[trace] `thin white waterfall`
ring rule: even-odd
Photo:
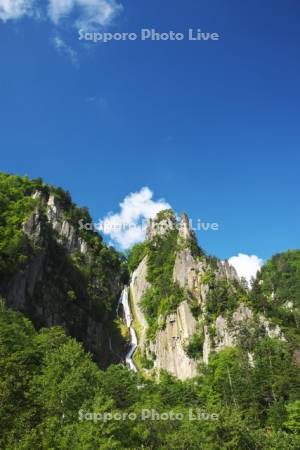
[[[122,304],[125,317],[126,324],[129,330],[130,334],[130,348],[125,358],[126,363],[129,367],[133,371],[137,372],[137,369],[132,359],[132,357],[136,349],[137,345],[137,338],[136,333],[133,327],[132,326],[132,315],[129,303],[128,292],[128,286],[125,286],[122,292],[118,306],[119,308],[119,304]]]

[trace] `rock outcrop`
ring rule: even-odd
[[[209,359],[209,355],[212,349],[216,352],[222,351],[225,347],[234,347],[240,344],[242,330],[246,328],[248,332],[254,331],[255,326],[259,327],[261,334],[266,336],[284,341],[285,339],[282,331],[279,326],[273,324],[262,315],[254,315],[253,311],[247,306],[245,304],[241,303],[233,313],[230,321],[221,315],[217,317],[214,324],[215,328],[215,336],[212,338],[208,332],[205,333],[205,341],[203,349],[203,361],[207,364]],[[253,366],[255,364],[250,353],[249,358]]]
[[[181,214],[180,222],[176,221],[174,214],[168,211],[149,222],[146,238],[150,241],[158,236],[164,240],[173,229],[178,231],[177,246],[173,270],[173,283],[178,285],[185,294],[185,299],[181,301],[175,311],[164,319],[163,327],[159,326],[154,341],[147,340],[148,323],[141,307],[142,298],[150,287],[147,277],[147,255],[141,262],[132,275],[130,288],[132,305],[139,336],[139,348],[142,354],[152,359],[155,372],[164,370],[181,379],[191,378],[197,375],[197,367],[199,360],[208,364],[211,352],[218,352],[225,348],[239,345],[242,330],[246,327],[250,330],[254,322],[261,330],[262,334],[273,338],[284,339],[282,332],[278,326],[273,326],[264,316],[254,314],[250,307],[241,302],[229,315],[220,314],[212,318],[207,307],[211,290],[220,283],[231,287],[232,292],[239,288],[244,289],[235,269],[226,261],[221,261],[216,258],[210,258],[199,252],[193,253],[193,249],[197,248],[196,238],[186,214]],[[196,360],[188,356],[186,349],[192,338],[200,329],[203,337],[202,357]],[[253,356],[249,351],[249,362],[254,365]],[[214,279],[212,286],[209,279]],[[194,309],[198,307],[196,315]]]
[[[38,204],[22,225],[22,230],[28,241],[28,254],[26,264],[19,270],[2,280],[0,284],[0,293],[5,299],[8,306],[21,311],[29,316],[37,328],[54,326],[58,325],[63,327],[67,333],[82,341],[86,349],[92,353],[97,361],[104,367],[117,358],[109,351],[109,342],[110,337],[105,330],[111,318],[103,306],[103,313],[94,313],[97,308],[89,298],[88,290],[84,285],[85,279],[78,265],[73,262],[73,255],[76,251],[81,261],[80,265],[92,266],[95,256],[94,250],[89,245],[79,234],[75,227],[67,218],[66,210],[62,206],[54,194],[48,195],[40,191],[35,191],[31,196]],[[105,268],[107,273],[106,278],[106,287],[111,297],[117,300],[122,288],[121,274],[113,269]],[[97,276],[93,275],[94,297],[101,296],[101,282],[97,283]],[[117,353],[121,355],[124,349],[118,349]],[[97,309],[101,308],[101,299]]]
[[[156,236],[163,236],[167,234],[170,230],[172,230],[176,229],[177,225],[176,219],[174,214],[172,210],[168,210],[163,213],[165,213],[163,218],[160,218],[158,213],[157,217],[153,219],[150,219],[147,228],[146,233],[146,237],[148,240],[152,240]]]
[[[88,249],[87,244],[83,239],[79,237],[73,225],[71,225],[69,221],[65,220],[64,213],[54,195],[50,195],[47,204],[47,215],[49,222],[54,230],[58,233],[59,239],[65,246],[69,253],[75,250],[77,250],[86,255]]]
[[[147,321],[141,308],[140,302],[147,290],[150,286],[146,278],[147,274],[147,256],[141,262],[137,268],[133,273],[130,285],[130,296],[133,315],[136,321],[139,325],[139,344],[140,348],[144,351],[146,342],[146,334],[148,326]]]
[[[182,301],[174,312],[166,317],[164,328],[158,331],[154,342],[148,342],[146,337],[148,325],[140,304],[143,297],[150,285],[147,279],[147,255],[141,262],[132,275],[130,287],[132,307],[139,333],[139,347],[142,353],[148,356],[153,355],[154,367],[155,371],[166,370],[180,379],[190,378],[197,375],[197,362],[187,355],[186,347],[196,331],[199,320],[194,317],[191,311],[189,298],[193,298],[198,302],[199,306],[204,307],[206,298],[209,288],[202,280],[204,276],[211,267],[205,258],[194,258],[189,243],[197,241],[194,232],[190,227],[190,223],[186,214],[182,214],[178,223],[173,213],[167,211],[166,214],[151,221],[147,229],[147,239],[151,241],[157,236],[164,238],[170,231],[177,230],[178,234],[178,248],[175,259],[173,271],[173,282],[178,284],[186,293],[186,299]],[[238,279],[236,272],[227,262],[223,263],[219,262],[217,270],[218,277],[231,277]],[[209,340],[207,329],[205,328],[204,358],[207,362],[212,345]]]
[[[195,332],[197,323],[191,312],[190,308],[187,301],[182,302],[174,313],[170,314],[166,319],[166,325],[164,329],[159,331],[154,342],[147,342],[146,335],[148,327],[147,321],[139,303],[150,285],[147,281],[147,257],[145,257],[132,275],[130,287],[132,308],[135,319],[135,323],[138,324],[138,334],[139,340],[138,345],[144,355],[155,355],[154,360],[154,367],[158,372],[163,369],[181,379],[190,378],[197,375],[197,363],[186,355],[185,347]]]
[[[202,278],[205,274],[208,269],[208,264],[204,259],[200,260],[196,260],[192,255],[190,248],[184,248],[177,253],[174,266],[173,275],[173,280],[178,283],[180,287],[186,289],[191,293],[193,297],[197,298],[198,304],[204,304],[208,290],[208,285],[202,282]]]
[[[196,330],[197,323],[191,312],[191,311],[186,300],[179,305],[176,312],[168,316],[166,320],[166,324],[164,329],[158,332],[154,345],[151,345],[151,350],[155,355],[154,367],[159,371],[163,369],[174,375],[180,379],[185,379],[193,377],[197,375],[197,365],[196,361],[188,357],[186,352],[185,347],[194,334]]]

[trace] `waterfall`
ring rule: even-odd
[[[133,371],[137,372],[137,369],[132,359],[132,357],[136,349],[137,345],[137,338],[136,333],[133,327],[132,326],[132,317],[128,296],[128,286],[125,286],[123,290],[118,304],[118,309],[120,304],[122,304],[124,312],[125,317],[125,321],[130,333],[130,348],[125,358],[126,363],[129,367]]]

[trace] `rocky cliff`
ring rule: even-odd
[[[158,373],[163,369],[181,379],[191,378],[197,375],[200,363],[208,364],[211,353],[219,352],[225,348],[243,344],[243,338],[246,334],[256,337],[267,336],[285,339],[279,325],[274,325],[261,314],[254,312],[249,305],[249,293],[247,288],[239,278],[234,268],[226,261],[221,261],[216,258],[206,256],[197,243],[195,235],[189,225],[188,217],[183,213],[178,221],[172,211],[161,212],[149,225],[143,258],[133,273],[130,286],[131,302],[139,337],[139,347],[136,359],[141,369]],[[251,344],[247,351],[251,360]],[[163,255],[161,260],[159,255]]]
[[[123,362],[128,348],[128,329],[116,320],[116,308],[122,287],[129,282],[128,266],[132,272],[130,278],[129,299],[134,320],[132,325],[138,337],[138,346],[133,358],[136,366],[147,374],[159,374],[163,369],[181,379],[192,378],[217,354],[227,347],[239,347],[247,354],[251,365],[256,365],[253,357],[255,344],[263,337],[290,342],[295,361],[299,361],[299,287],[298,275],[299,255],[296,251],[274,257],[258,277],[251,292],[228,262],[207,255],[199,246],[185,213],[178,219],[172,210],[161,211],[149,224],[145,242],[137,245],[129,254],[128,261],[113,249],[105,244],[99,234],[81,227],[78,223],[91,223],[87,209],[77,207],[72,201],[69,194],[58,188],[46,185],[42,181],[0,174],[0,296],[4,298],[8,306],[26,314],[37,328],[60,325],[72,336],[83,342],[86,349],[92,353],[99,364],[104,367],[113,362]]]
[[[6,212],[21,206],[24,210],[24,215],[19,213],[19,222],[14,225],[14,230],[11,230],[10,220],[13,221],[13,213],[7,216],[6,223],[1,224],[3,235],[1,257],[5,262],[1,271],[0,294],[5,300],[8,306],[23,312],[32,320],[37,328],[61,325],[67,333],[83,342],[87,350],[92,352],[100,366],[106,366],[113,361],[121,361],[124,351],[122,339],[113,321],[114,310],[126,276],[120,256],[112,249],[106,246],[99,235],[92,231],[80,230],[77,220],[82,219],[86,222],[92,222],[86,209],[76,207],[67,193],[56,188],[17,177],[6,176],[2,181],[2,192],[6,191]],[[9,234],[20,236],[20,244],[15,248],[14,237]],[[11,268],[7,261],[7,254],[11,255]],[[26,204],[30,205],[25,212]]]

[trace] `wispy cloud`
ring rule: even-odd
[[[236,256],[231,257],[228,261],[235,268],[237,272],[240,277],[244,277],[250,285],[251,278],[255,278],[257,273],[261,268],[264,262],[262,259],[255,255],[249,255],[240,253]]]
[[[64,19],[70,19],[72,26],[79,28],[92,29],[96,27],[109,25],[118,13],[119,14],[123,9],[123,5],[115,0],[47,0],[46,10],[44,6],[44,17],[48,16],[51,21],[57,25]],[[0,19],[4,21],[20,19],[25,16],[40,16],[40,10],[43,9],[44,2],[41,0],[0,0]]]
[[[21,18],[25,16],[29,16],[33,15],[34,10],[35,2],[34,0],[0,0],[0,19],[5,22],[9,20],[16,20]]]
[[[0,0],[0,21],[6,22],[19,20],[27,16],[39,20],[41,19],[50,21],[53,25],[55,29],[55,37],[51,40],[56,49],[64,54],[69,58],[73,65],[78,65],[78,56],[75,50],[71,46],[67,44],[65,39],[61,37],[71,30],[78,29],[83,29],[87,31],[108,27],[114,19],[123,9],[123,5],[116,0],[47,0],[46,2],[43,0]]]
[[[91,30],[101,26],[105,26],[109,25],[116,15],[122,11],[123,6],[115,0],[49,0],[48,14],[53,23],[58,24],[63,20],[67,18],[70,18],[78,29],[82,28],[86,30]]]
[[[70,60],[74,66],[78,66],[78,57],[77,52],[66,43],[60,36],[56,35],[52,40],[55,49],[60,52],[66,55]]]
[[[128,194],[120,204],[120,213],[110,213],[99,222],[99,229],[109,236],[112,242],[121,248],[126,249],[132,246],[133,244],[144,240],[146,229],[145,224],[150,218],[154,218],[159,211],[170,208],[170,205],[163,199],[153,200],[153,192],[147,187],[143,187],[140,191]]]

